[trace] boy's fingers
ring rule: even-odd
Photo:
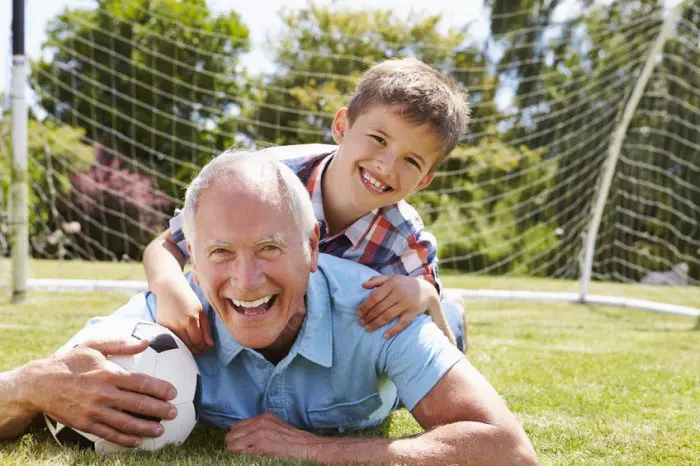
[[[201,310],[199,319],[201,331],[204,339],[204,343],[209,347],[213,347],[214,343],[208,318],[205,310]]]
[[[401,332],[401,331],[407,327],[411,320],[402,316],[395,324],[384,333],[384,338],[389,339],[395,336]]]
[[[207,349],[204,343],[204,340],[201,332],[199,328],[195,326],[188,326],[185,331],[186,331],[188,339],[190,343],[186,344],[192,353],[198,355],[202,353]]]
[[[383,301],[392,291],[390,287],[383,286],[376,290],[372,292],[369,296],[358,308],[358,314],[363,315],[367,318],[366,314],[372,310],[375,306]]]
[[[401,315],[403,308],[398,301],[393,301],[386,300],[372,310],[373,317],[367,316],[366,319],[365,329],[369,331],[373,331],[378,329],[398,316]]]
[[[377,287],[382,285],[388,281],[391,277],[390,275],[378,275],[380,276],[375,276],[371,278],[362,284],[363,287],[369,289]]]

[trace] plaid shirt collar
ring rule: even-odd
[[[335,153],[332,153],[320,160],[313,169],[306,186],[312,201],[313,209],[320,226],[322,241],[330,241],[342,235],[346,236],[352,244],[353,248],[357,248],[380,216],[380,209],[375,209],[366,214],[354,222],[344,230],[337,234],[332,236],[328,236],[328,229],[325,217],[323,205],[322,180],[326,169]]]

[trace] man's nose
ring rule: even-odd
[[[257,260],[253,257],[240,256],[236,262],[236,266],[231,279],[237,287],[243,291],[254,291],[264,284],[265,277],[259,265]]]

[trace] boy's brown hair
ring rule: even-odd
[[[466,91],[459,89],[452,80],[426,64],[414,58],[387,60],[373,66],[362,75],[347,106],[347,113],[350,126],[362,114],[375,105],[391,105],[396,114],[419,126],[427,122],[432,126],[440,141],[440,155],[431,169],[432,172],[446,159],[459,142],[469,121],[469,109],[466,99]]]

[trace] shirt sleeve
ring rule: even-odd
[[[420,231],[407,238],[408,246],[406,250],[400,257],[401,263],[406,272],[405,274],[411,276],[424,279],[436,287],[439,295],[441,295],[442,285],[439,278],[439,270],[437,254],[437,242],[435,237],[431,233],[424,231]]]
[[[173,239],[179,249],[186,259],[189,259],[189,255],[186,242],[183,228],[184,220],[184,216],[182,211],[178,209],[175,212],[175,216],[170,219],[169,223],[170,227],[170,231]]]
[[[460,351],[452,345],[433,322],[427,316],[419,316],[409,326],[396,336],[386,341],[382,347],[378,361],[378,371],[387,375],[396,386],[399,397],[408,410],[412,410],[423,398],[454,365],[465,357]]]

